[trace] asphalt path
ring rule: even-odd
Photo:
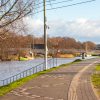
[[[90,77],[91,79],[91,73],[92,75],[95,64],[99,62],[100,60],[99,58],[92,58],[94,59],[86,60],[85,60],[81,62],[74,64],[68,66],[70,67],[63,67],[56,70],[40,76],[28,82],[22,86],[14,90],[2,97],[0,97],[0,100],[99,100],[95,94],[92,87]]]

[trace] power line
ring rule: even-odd
[[[49,6],[54,5],[61,4],[66,2],[67,4],[67,2],[72,1],[74,0],[68,0],[66,1],[66,0],[58,2],[55,2],[51,4],[51,1],[57,1],[55,0],[48,0],[50,1],[46,1],[50,3],[46,4],[46,6],[51,5]],[[36,9],[43,7],[44,6],[38,6],[40,7],[36,7]],[[39,3],[37,4],[35,4],[35,6],[41,4]],[[42,2],[41,3],[42,5]]]
[[[41,5],[42,4],[43,6],[43,2],[39,2],[39,3],[34,4],[37,5]],[[47,3],[51,1],[57,1],[55,0],[50,0],[46,1]]]
[[[47,10],[51,10],[63,8],[73,6],[82,4],[89,3],[97,0],[87,0],[89,1],[80,2],[68,5],[64,6],[55,7],[51,9],[47,9]]]
[[[49,0],[49,2],[52,9],[52,5],[51,0]]]
[[[65,8],[78,5],[89,3],[97,0],[89,0],[87,1],[75,3],[68,5],[63,6],[55,7],[48,9],[45,10],[54,10],[62,8]],[[36,14],[42,12],[43,12],[43,10],[41,10],[32,14]]]
[[[65,0],[64,1],[60,1],[60,2],[53,3],[53,5],[57,4],[66,3],[64,2],[74,1],[72,0],[66,0],[68,1]],[[48,4],[47,3],[47,5],[48,5]]]

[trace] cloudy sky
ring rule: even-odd
[[[72,37],[79,41],[92,41],[98,43],[100,43],[100,12],[99,14],[100,6],[100,0],[96,0],[90,3],[84,4],[83,4],[75,6],[65,8],[54,10],[47,11],[47,24],[49,27],[49,29],[47,31],[48,35],[51,36],[61,36],[61,37],[65,36]],[[36,14],[33,16],[25,18],[24,20],[28,27],[30,31],[29,33],[34,34],[36,36],[42,36],[43,34],[43,12]],[[73,4],[78,2],[89,1],[91,0],[68,0],[69,2],[65,2],[59,5],[54,5],[54,3],[61,1],[65,1],[63,0],[55,0],[55,2],[51,0],[51,4],[52,4],[51,8],[62,6]],[[47,6],[47,9],[49,9],[50,7],[51,6]]]

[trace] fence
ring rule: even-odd
[[[13,76],[7,78],[3,80],[0,80],[0,86],[4,86],[9,84],[20,79],[31,75],[44,70],[45,65],[46,64],[42,63],[41,64],[34,66],[31,68],[21,72]],[[50,59],[47,61],[48,69],[52,68],[56,66],[57,66],[57,59],[55,58],[51,59]]]

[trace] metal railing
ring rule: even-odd
[[[9,84],[20,79],[31,75],[41,71],[45,70],[44,67],[44,62],[40,64],[32,67],[32,68],[26,70],[19,73],[15,75],[2,80],[0,80],[0,86],[4,86]],[[57,66],[57,59],[55,58],[51,59],[50,58],[47,62],[48,65],[48,69],[52,68],[56,66]]]

